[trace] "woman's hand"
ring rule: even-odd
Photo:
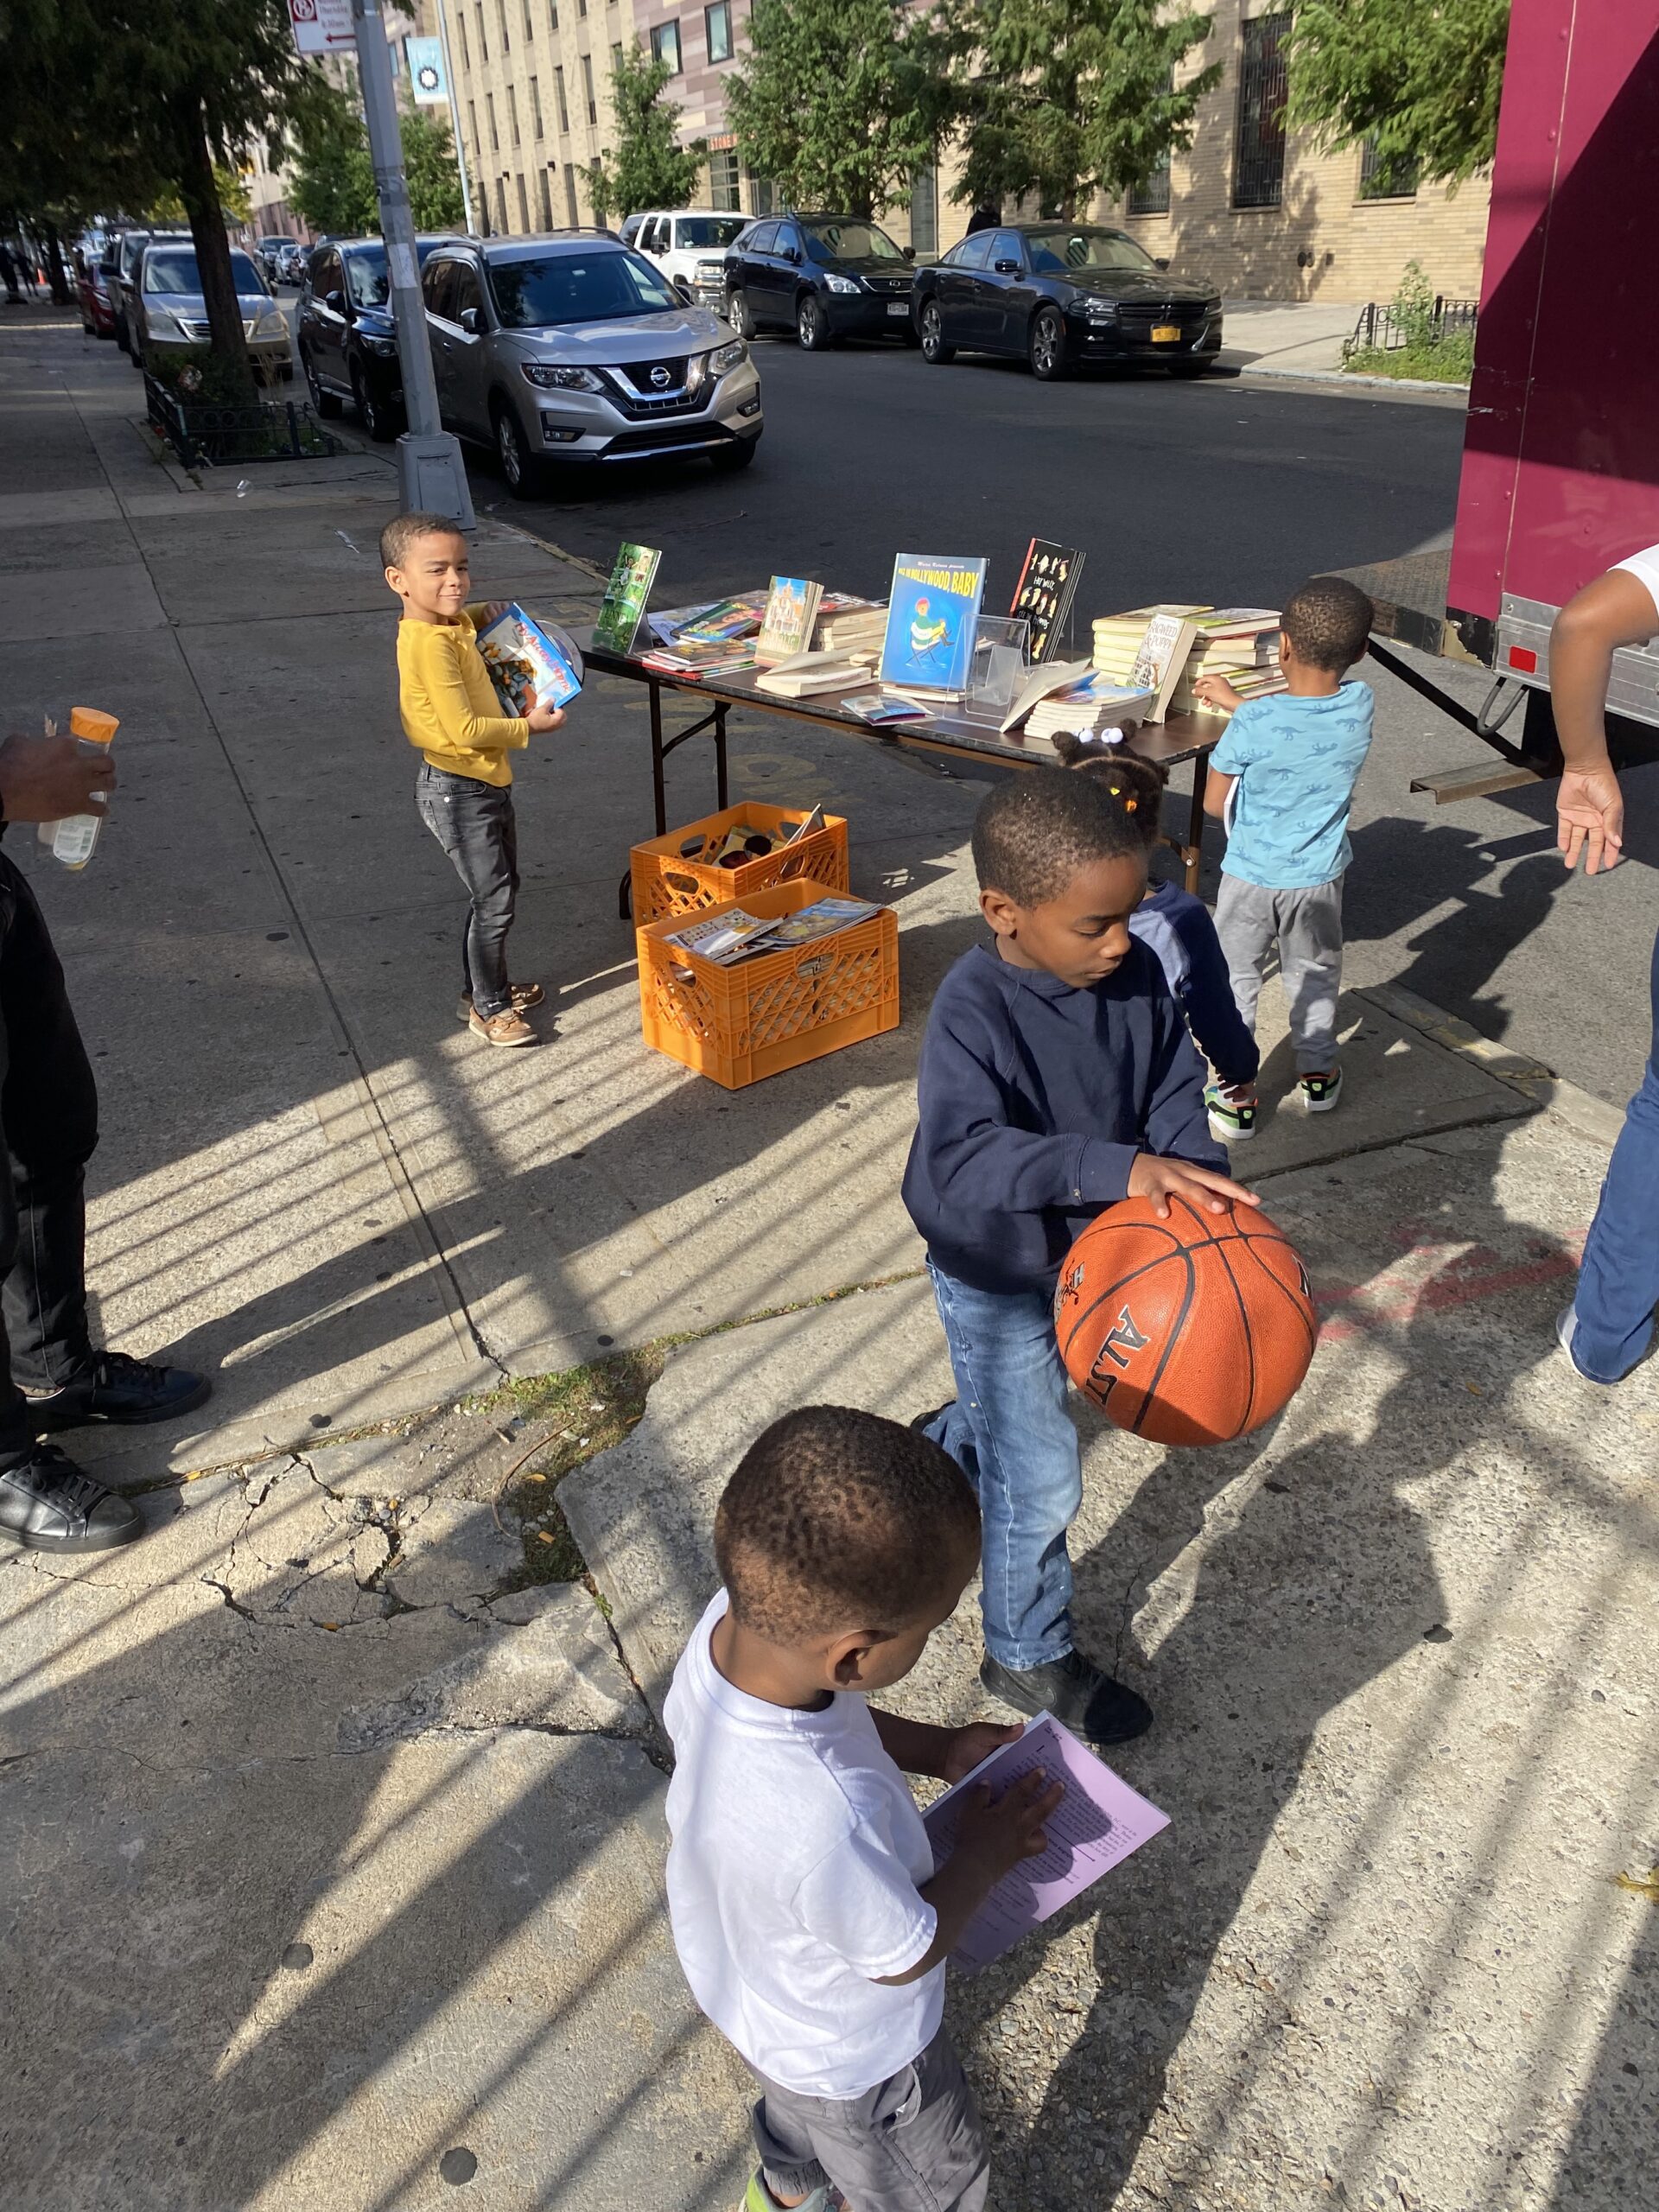
[[[1611,869],[1621,857],[1624,806],[1617,776],[1610,765],[1586,769],[1566,769],[1561,776],[1557,794],[1558,846],[1568,871],[1573,869],[1582,851],[1587,876]]]

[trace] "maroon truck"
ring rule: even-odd
[[[1508,787],[1553,772],[1559,760],[1548,696],[1549,633],[1554,614],[1581,587],[1630,553],[1659,540],[1659,0],[1513,0],[1458,510],[1449,543],[1350,572],[1378,602],[1377,632],[1441,657],[1490,667],[1496,681],[1476,715],[1385,649],[1377,657],[1486,741],[1502,760],[1418,783],[1443,800]],[[1610,696],[1609,736],[1624,758],[1654,758],[1659,717],[1659,647],[1617,654]]]

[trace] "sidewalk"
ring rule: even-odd
[[[537,1053],[488,1054],[454,1024],[456,894],[414,817],[391,676],[391,610],[372,551],[394,486],[378,453],[191,481],[147,448],[127,364],[42,321],[0,331],[0,405],[15,462],[0,489],[0,561],[11,590],[7,706],[20,728],[78,699],[122,713],[120,797],[92,868],[72,878],[10,836],[45,900],[104,1090],[89,1268],[111,1341],[213,1364],[216,1398],[187,1433],[85,1440],[89,1465],[142,1489],[146,1542],[88,1564],[0,1555],[12,1936],[0,1974],[0,2049],[27,2088],[0,2123],[10,2206],[404,2212],[467,2185],[498,2212],[723,2212],[743,2185],[744,2077],[683,1992],[661,1915],[662,1681],[709,1584],[708,1514],[737,1450],[776,1412],[817,1395],[909,1415],[949,1386],[897,1180],[912,1124],[916,1049],[932,984],[974,931],[965,842],[979,787],[912,760],[768,719],[734,723],[733,790],[850,815],[856,888],[899,906],[905,1024],[856,1051],[731,1096],[645,1052],[616,877],[651,809],[640,698],[600,683],[518,782],[526,885],[514,960],[548,987],[559,1034]],[[1078,1615],[1158,1706],[1160,1728],[1122,1763],[1174,1824],[1105,1889],[951,2000],[998,2144],[997,2212],[1265,2212],[1332,2202],[1435,2212],[1624,2212],[1643,2198],[1654,2107],[1652,1904],[1614,1882],[1656,1863],[1652,1371],[1611,1395],[1581,1387],[1549,1345],[1616,1118],[1382,985],[1344,1002],[1350,1098],[1325,1121],[1276,1109],[1244,1164],[1307,1258],[1325,1318],[1313,1377],[1274,1431],[1225,1452],[1162,1454],[1088,1423]],[[596,583],[509,526],[504,507],[477,534],[477,588],[581,620]],[[974,1624],[964,1610],[903,1694],[922,1713],[973,1710]],[[694,744],[669,763],[674,819],[706,810],[713,777]],[[576,1459],[558,1497],[607,1611],[576,1581],[551,1486],[525,1478]],[[1268,1096],[1293,1082],[1271,993]]]

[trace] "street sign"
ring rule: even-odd
[[[442,41],[437,37],[410,37],[405,39],[404,47],[412,96],[416,104],[447,105],[450,98],[443,62]]]
[[[297,51],[302,55],[315,55],[354,48],[355,41],[351,0],[287,0],[291,28]]]

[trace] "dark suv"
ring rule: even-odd
[[[390,441],[404,428],[405,414],[385,241],[378,237],[320,244],[312,254],[296,315],[296,343],[312,402],[319,416],[337,416],[347,398],[354,404],[365,429],[376,442]],[[417,259],[423,264],[444,238],[434,235],[416,240]]]
[[[912,321],[910,254],[868,219],[819,213],[792,214],[760,219],[747,227],[727,251],[728,321],[745,338],[766,328],[793,328],[804,349],[818,350],[847,337],[893,336],[907,343],[915,343]]]

